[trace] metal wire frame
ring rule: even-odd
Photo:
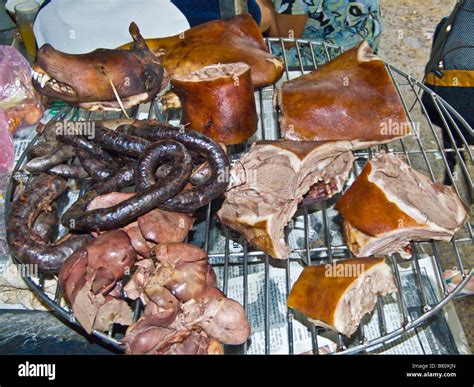
[[[406,334],[423,324],[442,309],[460,293],[473,274],[473,269],[466,275],[460,244],[472,246],[473,236],[471,224],[467,223],[450,243],[451,251],[462,274],[463,281],[449,294],[442,280],[442,265],[440,251],[450,244],[429,240],[412,243],[414,253],[413,266],[424,313],[415,319],[409,320],[406,301],[397,264],[399,258],[395,253],[388,260],[392,267],[398,288],[397,303],[400,314],[400,326],[388,332],[380,302],[377,305],[380,327],[380,336],[368,342],[364,335],[364,323],[361,324],[357,333],[358,343],[347,346],[343,335],[338,336],[338,354],[350,354],[362,352]],[[472,130],[457,112],[441,98],[415,79],[387,62],[386,67],[395,85],[412,126],[414,126],[412,111],[402,88],[407,86],[414,99],[414,105],[418,106],[423,114],[427,112],[419,96],[421,90],[429,93],[442,118],[446,130],[450,133],[449,122],[462,139],[463,146],[458,148],[451,133],[450,138],[453,147],[444,149],[438,133],[427,115],[425,114],[426,123],[436,147],[425,146],[421,133],[415,130],[413,136],[377,148],[387,150],[390,146],[392,153],[404,155],[410,166],[419,156],[423,160],[427,173],[433,181],[436,181],[435,169],[429,161],[431,156],[441,157],[443,169],[448,175],[458,195],[467,190],[472,191],[472,181],[467,164],[461,156],[461,152],[467,153],[470,163],[472,163],[472,150],[453,118],[457,119],[466,130]],[[243,305],[246,312],[249,306],[248,282],[249,268],[255,266],[263,266],[264,280],[264,330],[265,340],[264,353],[271,354],[270,337],[271,324],[269,318],[272,306],[270,295],[270,266],[276,262],[263,252],[252,250],[245,241],[241,252],[231,252],[229,246],[231,241],[229,228],[223,227],[225,242],[223,251],[209,253],[209,259],[214,262],[214,267],[223,271],[222,289],[227,292],[229,276],[229,268],[238,266],[242,268],[243,278]],[[309,228],[309,208],[303,208],[304,230],[304,247],[292,250],[300,257],[288,259],[284,265],[286,272],[286,296],[288,296],[291,286],[290,262],[296,261],[304,265],[331,263],[335,258],[339,259],[341,255],[352,256],[346,244],[337,245],[333,243],[329,230],[328,203],[323,202],[321,208],[324,227],[324,245],[315,247],[310,245]],[[270,50],[277,46],[281,49],[285,67],[284,79],[289,80],[291,70],[287,64],[288,44],[293,44],[298,58],[298,66],[294,69],[303,74],[319,66],[316,50],[325,55],[324,63],[344,51],[340,47],[300,39],[268,38],[267,43]],[[421,250],[430,250],[435,259],[437,275],[442,284],[443,296],[436,304],[429,304],[424,287],[418,260]],[[26,277],[26,282],[44,303],[48,305],[62,320],[79,327],[70,309],[65,305],[58,283],[53,298],[44,291],[44,275],[37,279]],[[123,350],[119,336],[112,325],[108,333],[94,331],[93,335],[105,344],[119,350]],[[209,252],[213,211],[211,203],[205,211],[205,233],[202,247]],[[451,152],[455,154],[463,174],[465,186],[452,174],[448,166],[446,155]],[[356,160],[352,171],[353,177],[357,176],[362,167],[361,161],[370,159],[375,149],[370,149],[355,152]],[[294,354],[293,313],[289,308],[286,314],[288,338],[288,353]],[[167,114],[161,111],[159,101],[155,100],[149,107],[148,117],[167,121]],[[310,329],[313,354],[318,354],[318,335],[326,330],[311,325]],[[274,92],[275,85],[256,92],[256,102],[263,113],[264,93]],[[7,200],[11,201],[17,183],[13,177],[7,190]],[[23,168],[28,148],[21,157],[13,172],[13,176]],[[259,138],[266,139],[265,120],[260,116]],[[311,64],[303,63],[301,51],[310,49]],[[135,321],[139,317],[143,306],[138,302],[133,305]],[[61,119],[74,111],[69,109],[60,113],[55,119]],[[239,350],[242,354],[247,352],[248,345],[244,344]],[[280,133],[276,126],[273,138],[278,138]],[[138,115],[136,110],[128,114],[132,116]],[[37,135],[29,147],[39,140]],[[84,117],[92,119],[89,114]],[[316,254],[318,259],[311,258]],[[246,143],[244,151],[249,147]]]

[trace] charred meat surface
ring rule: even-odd
[[[222,223],[241,233],[249,243],[275,258],[286,259],[291,251],[284,241],[284,228],[296,211],[304,195],[318,182],[331,186],[318,196],[327,198],[340,191],[352,167],[353,157],[350,149],[352,145],[348,142],[303,142],[281,141],[262,141],[254,144],[249,152],[243,155],[230,171],[231,183],[224,202],[217,214]]]
[[[452,188],[438,183],[433,183],[428,177],[414,170],[394,154],[379,153],[375,155],[366,165],[362,172],[335,207],[341,214],[344,219],[344,228],[347,244],[355,256],[368,256],[378,254],[389,254],[397,252],[406,257],[411,256],[408,246],[410,241],[432,239],[449,241],[462,225],[467,221],[469,213],[467,208]]]
[[[378,297],[397,291],[392,271],[383,258],[358,258],[337,261],[330,266],[326,265],[306,266],[293,287],[288,298],[288,307],[301,311],[313,324],[332,329],[349,337],[356,331],[364,315],[371,312],[374,308]]]
[[[279,114],[280,126],[285,139],[297,141],[331,141],[344,140],[351,141],[354,149],[360,149],[375,144],[386,143],[411,133],[411,129],[404,109],[396,89],[382,60],[372,54],[368,43],[364,42],[357,48],[350,49],[329,62],[308,74],[284,83],[277,93],[277,103],[280,110]]]

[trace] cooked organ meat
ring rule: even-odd
[[[306,266],[292,289],[288,298],[288,306],[301,312],[314,324],[332,329],[349,337],[356,331],[364,315],[372,311],[377,301],[377,297],[396,292],[396,287],[391,269],[385,262],[383,258],[356,258],[352,259],[342,260],[330,265]]]
[[[247,64],[242,63],[222,64],[207,66],[184,76],[176,76],[172,78],[171,83],[181,102],[182,110],[181,123],[212,138],[216,141],[226,144],[237,144],[243,142],[253,135],[257,128],[258,119],[252,82],[250,75],[250,68]]]
[[[127,298],[134,300],[140,298],[145,305],[148,299],[144,292],[145,288],[149,281],[150,277],[155,271],[156,267],[154,261],[151,259],[144,259],[136,262],[134,269],[133,274],[123,288],[123,291]]]
[[[127,303],[123,300],[118,298],[107,295],[103,304],[99,308],[95,317],[94,326],[94,330],[105,331],[109,331],[111,323],[118,324],[124,326],[130,326],[133,322],[131,310]]]
[[[216,298],[205,298],[198,301],[193,299],[181,305],[180,311],[173,322],[168,324],[159,319],[154,319],[154,316],[145,316],[139,319],[137,323],[130,326],[123,341],[125,345],[127,353],[134,354],[163,354],[172,353],[203,354],[207,352],[203,348],[209,348],[212,343],[213,352],[222,353],[220,346],[212,342],[212,338],[223,344],[236,345],[244,343],[250,335],[250,328],[241,305],[235,301],[223,296]],[[202,344],[198,346],[194,345],[186,351],[168,352],[172,345],[183,345],[189,337],[194,335],[198,332],[203,335]],[[207,353],[212,352],[208,349]]]
[[[249,243],[275,258],[286,259],[291,251],[284,241],[284,227],[290,221],[303,197],[318,181],[331,187],[319,193],[319,199],[331,197],[335,193],[340,191],[352,167],[353,157],[350,151],[351,145],[348,141],[333,142],[261,141],[255,144],[233,167],[230,172],[231,185],[224,202],[217,215],[222,223],[241,233]]]
[[[134,221],[121,228],[121,230],[125,231],[131,240],[131,243],[137,254],[142,257],[149,258],[151,255],[154,244],[145,240],[138,226],[138,221]],[[111,207],[133,196],[135,193],[113,192],[108,194],[102,195],[95,198],[91,201],[87,207],[87,211],[103,208]]]
[[[129,273],[136,259],[136,254],[126,233],[120,230],[114,230],[101,235],[84,248],[71,255],[62,266],[59,277],[59,281],[66,300],[71,306],[75,317],[87,332],[91,333],[93,329],[107,329],[108,325],[113,322],[127,325],[131,324],[131,311],[125,301],[109,296],[124,275]]]
[[[285,139],[297,141],[311,141],[344,140],[351,141],[354,149],[362,149],[374,144],[386,143],[409,134],[412,130],[395,87],[382,61],[372,53],[367,43],[363,42],[358,48],[351,49],[310,73],[301,77],[284,83],[279,90],[276,98],[280,111],[279,115],[280,125]]]
[[[226,297],[216,286],[215,274],[207,259],[207,253],[193,245],[178,243],[166,245],[159,245],[156,250],[156,260],[146,259],[137,263],[133,274],[123,290],[127,298],[134,300],[140,298],[146,306],[142,318],[128,329],[124,341],[127,353],[140,354],[155,354],[178,353],[194,354],[207,353],[223,353],[220,343],[229,344],[240,344],[246,341],[250,334],[250,328],[243,307],[237,302]]]
[[[129,235],[136,252],[143,257],[149,258],[152,250],[156,243],[165,244],[179,242],[183,242],[192,226],[194,219],[189,215],[182,213],[175,213],[159,209],[155,209],[138,218],[138,220],[128,224],[121,229]],[[87,207],[87,211],[101,208],[105,208],[113,206],[129,198],[134,195],[133,193],[117,192],[114,192],[94,198]]]
[[[190,244],[180,243],[174,243],[166,245],[158,245],[155,250],[155,255],[158,262],[155,271],[149,280],[148,285],[154,284],[158,283],[168,289],[180,302],[185,302],[191,299],[198,299],[202,296],[207,284],[208,261],[206,252],[197,247]]]
[[[411,256],[408,247],[410,240],[419,240],[432,239],[449,241],[458,229],[468,220],[468,209],[459,198],[452,187],[434,183],[427,177],[411,168],[398,157],[392,154],[379,153],[367,163],[362,172],[335,207],[341,214],[344,219],[344,228],[346,240],[352,252],[358,257],[398,252],[405,257]]]
[[[83,108],[90,110],[118,110],[133,106],[151,100],[162,87],[164,69],[157,56],[149,50],[136,25],[132,22],[129,29],[134,40],[130,50],[120,50],[98,49],[92,52],[84,54],[69,54],[58,51],[48,44],[43,45],[38,52],[37,61],[33,68],[33,85],[38,92],[48,97],[63,100],[69,103],[78,104]]]
[[[217,20],[208,22],[192,28],[178,35],[163,38],[151,39],[146,39],[147,46],[154,52],[162,56],[163,65],[170,76],[184,76],[205,66],[222,63],[223,64],[241,62],[248,64],[251,68],[251,76],[254,87],[258,88],[273,84],[283,75],[284,67],[281,60],[269,53],[264,40],[254,19],[248,13],[225,20]],[[130,47],[128,43],[125,47]]]
[[[138,220],[139,228],[143,236],[147,241],[151,241],[158,244],[164,244],[175,243],[184,241],[189,231],[193,227],[194,218],[188,214],[172,212],[159,209],[155,209],[142,216]]]
[[[148,320],[142,318],[127,331],[127,335],[123,341],[125,345],[127,354],[148,354],[153,355],[164,354],[184,354],[188,355],[207,354],[210,342],[206,336],[193,331],[183,330],[176,330],[172,328],[150,325]]]
[[[245,343],[250,335],[250,328],[242,306],[236,301],[226,297],[223,294],[219,297],[204,298],[198,303],[195,299],[183,304],[183,314],[187,320],[192,319],[193,326],[196,325],[204,330],[206,334],[224,344],[237,345]]]
[[[180,309],[180,302],[167,288],[155,283],[150,283],[145,287],[144,292],[146,298],[144,302],[146,305],[144,312],[144,316],[152,320],[155,325],[164,326],[168,326],[174,322]]]

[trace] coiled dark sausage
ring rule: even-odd
[[[56,141],[44,141],[36,144],[28,151],[27,158],[29,160],[47,155],[52,154],[58,149],[60,144]]]
[[[115,131],[104,127],[97,123],[95,124],[95,135],[92,141],[103,148],[116,152],[121,155],[124,154],[137,157],[141,154],[150,143],[150,142],[142,138]]]
[[[77,154],[81,165],[88,174],[91,177],[96,180],[102,180],[106,178],[110,177],[113,172],[113,168],[108,167],[106,164],[98,160],[91,156],[86,152],[78,149]]]
[[[43,208],[50,206],[52,202],[58,198],[66,189],[66,182],[62,178],[45,174],[42,174],[32,182],[31,186],[16,199],[13,203],[10,210],[7,221],[7,240],[10,250],[18,260],[24,264],[37,264],[40,271],[45,272],[57,272],[65,260],[73,253],[84,246],[90,238],[84,235],[72,235],[70,234],[53,244],[44,244],[35,240],[32,236],[32,227],[36,218]]]
[[[71,145],[77,148],[87,152],[91,155],[97,159],[107,163],[114,166],[114,159],[107,152],[102,149],[97,145],[91,142],[83,136],[79,135],[57,135],[57,139],[62,142],[66,144]]]
[[[71,228],[79,230],[111,230],[125,225],[136,218],[155,208],[161,203],[181,191],[190,175],[192,168],[191,157],[183,145],[175,141],[168,140],[154,143],[149,146],[139,160],[137,170],[159,167],[161,163],[174,159],[173,167],[167,176],[159,182],[155,179],[156,184],[148,186],[130,198],[111,207],[88,211],[84,211],[90,201],[96,196],[115,191],[119,188],[107,179],[93,187],[90,195],[86,194],[79,200],[80,204],[74,206],[63,215],[62,223]]]
[[[55,150],[43,156],[37,157],[29,161],[25,166],[26,170],[32,173],[44,172],[57,165],[69,160],[75,156],[75,150],[72,146],[66,145],[61,145]]]
[[[72,229],[76,229],[76,220],[84,214],[89,203],[96,197],[110,192],[119,191],[134,184],[135,166],[134,164],[127,164],[116,171],[109,177],[102,181],[98,182],[85,192],[76,202],[72,204],[70,208],[63,214],[61,222],[64,226]]]
[[[154,128],[148,127],[133,127],[129,129],[129,134],[153,140],[173,139],[183,144],[189,149],[197,152],[205,156],[209,164],[211,171],[210,176],[205,185],[194,187],[190,190],[182,192],[162,203],[158,207],[167,211],[184,212],[188,213],[206,205],[211,201],[221,195],[227,187],[228,182],[226,177],[229,169],[229,161],[224,151],[216,142],[200,133],[190,130],[183,130],[176,128],[170,129],[160,125]],[[155,176],[148,174],[141,178],[137,187],[137,191],[144,190],[155,184],[157,180]]]
[[[59,176],[65,179],[83,179],[89,177],[88,173],[84,169],[81,165],[67,164],[60,164],[56,165],[48,170],[47,173]]]

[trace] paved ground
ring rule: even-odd
[[[453,8],[455,0],[381,0],[384,31],[381,42],[379,54],[382,58],[407,72],[419,80],[423,79],[424,67],[429,57],[433,33],[436,25],[443,16],[447,16]],[[461,320],[472,350],[474,353],[474,296],[455,301],[455,306]],[[474,250],[472,245],[464,246],[464,256],[468,258],[463,259],[466,266],[472,268],[474,264]],[[414,121],[417,117],[415,112]]]

